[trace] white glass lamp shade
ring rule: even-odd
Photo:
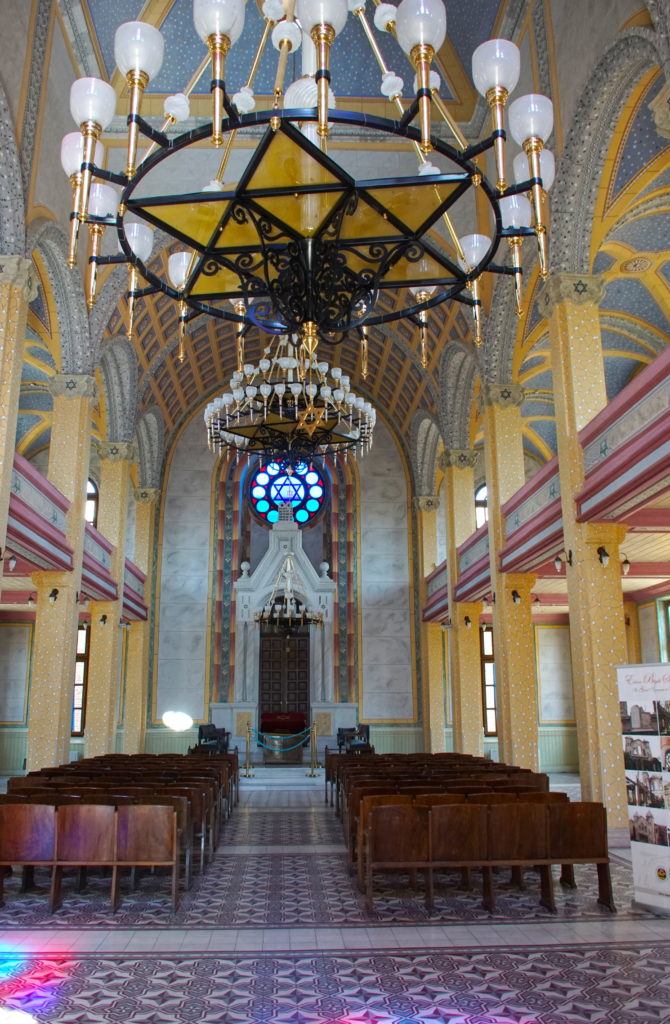
[[[437,52],[444,42],[446,35],[446,12],[443,0],[402,0],[396,11],[396,29],[398,41],[403,50],[408,54],[416,45],[424,43],[430,45]]]
[[[68,177],[80,171],[83,158],[84,139],[80,131],[65,134],[61,143],[61,164]],[[96,142],[94,153],[94,162],[97,167],[101,166],[104,158],[104,148],[101,142]]]
[[[298,18],[304,31],[310,32],[313,27],[320,24],[326,24],[332,27],[336,36],[342,31],[346,23],[348,12],[347,0],[298,0],[297,11]]]
[[[528,94],[520,97],[510,104],[508,115],[511,134],[516,142],[521,146],[528,139],[532,137],[539,137],[543,143],[547,141],[553,129],[553,105],[551,99],[539,94]]]
[[[193,16],[195,28],[202,41],[206,42],[211,35],[220,34],[227,36],[233,44],[240,36],[244,26],[244,19],[245,11],[244,0],[193,0]]]
[[[147,226],[138,222],[131,222],[124,225],[125,234],[131,249],[136,257],[143,262],[146,262],[150,257],[153,245],[153,230]]]
[[[118,205],[118,193],[112,186],[98,182],[94,182],[91,186],[88,204],[88,212],[91,216],[101,218],[110,218],[116,216]]]
[[[183,286],[187,276],[191,260],[191,251],[180,251],[170,255],[168,259],[168,277],[173,288],[180,290]]]
[[[102,80],[92,77],[78,79],[72,84],[70,94],[70,108],[72,116],[76,124],[81,125],[85,122],[91,121],[99,125],[103,130],[108,126],[115,114],[116,102],[116,93],[110,85]]]
[[[193,721],[192,717],[184,712],[174,711],[167,711],[162,715],[162,720],[165,726],[175,731],[185,731],[193,727]]]
[[[161,32],[153,26],[140,21],[131,21],[120,25],[116,30],[114,44],[114,53],[116,62],[119,69],[124,76],[131,72],[144,72],[150,80],[157,75],[162,65],[164,53],[164,41]]]
[[[542,185],[545,191],[549,191],[553,184],[555,179],[555,159],[553,151],[543,148],[540,154],[540,172],[542,180]],[[530,174],[527,157],[525,153],[521,152],[514,158],[513,165],[513,171],[516,183],[519,184],[529,179]]]
[[[512,195],[500,199],[499,204],[503,226],[503,228],[521,228],[530,227],[532,220],[532,216],[531,205],[528,199],[522,195]]]
[[[513,42],[503,39],[493,39],[479,45],[475,50],[472,57],[472,76],[477,91],[484,97],[493,87],[502,87],[510,94],[516,86],[520,73],[520,53],[518,48]]]
[[[465,263],[459,256],[458,260],[462,270],[473,271],[484,258],[488,251],[491,245],[491,240],[488,236],[481,234],[470,234],[460,238],[460,242],[465,258]]]

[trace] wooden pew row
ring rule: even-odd
[[[420,869],[426,876],[425,899],[430,912],[433,907],[434,873],[440,869],[481,869],[483,880],[483,907],[492,912],[495,908],[493,869],[498,866],[535,867],[540,871],[542,905],[552,912],[556,912],[551,865],[563,865],[562,885],[574,885],[565,869],[579,863],[595,863],[598,875],[598,902],[614,913],[616,909],[613,898],[607,844],[606,811],[602,804],[582,802],[529,802],[481,804],[463,801],[426,806],[407,803],[372,806],[369,811],[363,853],[366,903],[372,909],[374,872],[401,869],[410,871],[410,881]]]
[[[114,913],[120,904],[120,869],[124,867],[157,866],[170,868],[172,909],[176,911],[179,900],[179,875],[178,816],[176,808],[166,803],[118,804],[74,803],[0,802],[0,866],[45,867],[52,869],[48,911],[53,912],[61,905],[62,872],[67,868],[105,867],[111,870],[110,902]],[[0,905],[4,899],[3,884],[4,872],[0,872]]]

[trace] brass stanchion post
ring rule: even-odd
[[[311,761],[310,772],[306,774],[309,777],[314,777],[318,776],[317,767],[318,769],[317,754],[316,724],[314,722],[311,727]]]
[[[246,746],[245,769],[245,778],[250,778],[254,777],[251,768],[251,726],[249,722],[247,722],[246,733]]]

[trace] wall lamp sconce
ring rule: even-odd
[[[106,614],[102,614],[99,620],[99,624],[102,626],[105,626],[107,622],[108,617]]]
[[[53,588],[50,593],[48,598],[49,602],[53,605],[56,601],[58,597],[59,591],[57,588]]]
[[[28,602],[27,602],[29,607],[34,607],[34,606],[36,602],[36,595],[33,593],[31,593],[28,598]]]
[[[80,594],[79,593],[78,598],[79,603],[86,611],[89,607],[90,603],[90,598],[84,595]]]
[[[511,596],[514,604],[518,606],[521,602],[521,596],[519,592],[514,588],[511,592]]]
[[[623,575],[628,575],[630,571],[631,565],[630,561],[623,552],[623,559],[621,563],[621,569]]]
[[[570,550],[567,552],[558,552],[554,559],[554,565],[556,572],[561,572],[564,563],[571,566],[573,565],[572,551]]]
[[[467,614],[464,618],[464,625],[469,628],[472,624],[471,619]]]
[[[537,605],[541,604],[541,599],[538,594],[534,594],[532,598],[532,604]]]
[[[17,558],[12,554],[8,560],[8,567],[10,572],[13,572],[17,564]]]
[[[447,631],[451,629],[452,627],[452,623],[450,619],[448,619],[441,623],[441,627],[442,631]]]
[[[597,547],[597,554],[601,564],[605,568],[608,564],[610,559],[610,555],[604,546]]]
[[[483,605],[486,607],[490,607],[495,603],[496,599],[495,592],[491,594],[487,595],[483,598]]]

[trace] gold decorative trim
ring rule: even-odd
[[[159,488],[136,488],[133,493],[136,504],[144,505],[148,505],[156,503],[159,500],[161,492]]]
[[[523,403],[525,396],[524,388],[517,384],[499,384],[483,383],[479,398],[482,407],[498,406],[502,408],[517,407]]]
[[[475,449],[445,449],[438,458],[438,468],[443,471],[453,467],[461,469],[470,468],[474,468],[478,462],[479,452]]]
[[[87,374],[56,374],[50,380],[48,386],[50,394],[55,397],[89,398],[95,401],[98,397],[98,389],[95,377]]]
[[[415,496],[413,500],[415,507],[423,512],[434,512],[438,510],[440,506],[440,500],[438,495],[422,495],[420,496]]]
[[[553,275],[546,281],[538,299],[539,309],[545,318],[552,314],[556,306],[566,303],[579,306],[589,304],[598,305],[605,294],[605,279],[600,275],[583,275],[562,273]]]
[[[128,461],[133,462],[137,460],[138,456],[136,442],[95,441],[94,445],[99,457],[104,460],[112,462]]]
[[[0,286],[8,284],[23,291],[24,297],[27,302],[31,302],[36,298],[38,291],[38,277],[32,260],[16,255],[0,255]]]

